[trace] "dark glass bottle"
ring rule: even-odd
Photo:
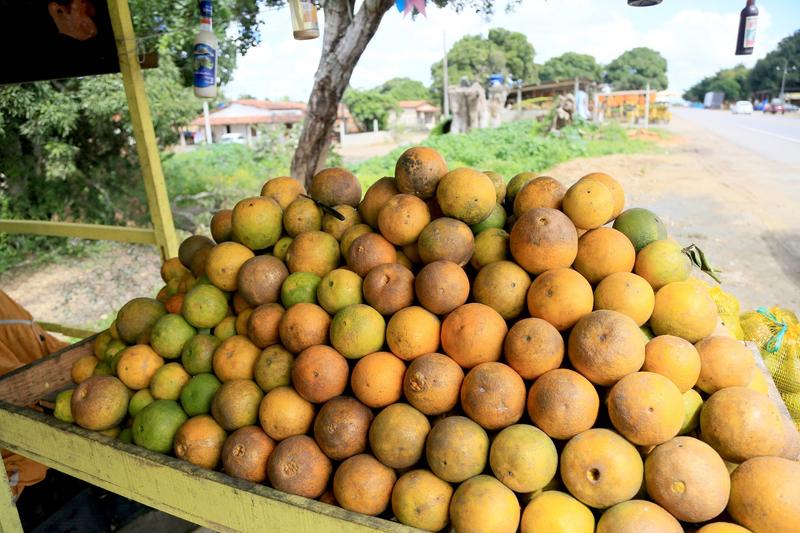
[[[754,47],[758,13],[758,9],[755,5],[755,0],[747,0],[746,7],[741,11],[736,48],[736,55],[751,55]]]

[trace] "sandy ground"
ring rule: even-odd
[[[667,153],[655,155],[621,155],[573,160],[545,171],[568,185],[590,171],[603,171],[617,177],[626,189],[628,206],[650,207],[667,221],[671,235],[683,244],[694,243],[703,248],[712,263],[723,270],[723,287],[739,297],[743,311],[763,305],[781,305],[800,310],[800,176],[797,169],[747,152],[699,127],[696,123],[677,117],[669,127],[677,136],[664,144]],[[83,259],[73,259],[32,269],[23,267],[0,274],[0,286],[30,311],[36,319],[77,326],[97,325],[109,320],[120,306],[135,296],[154,295],[161,285],[156,250],[145,246],[111,244],[102,252]],[[374,154],[375,147],[359,147],[364,149],[346,156],[349,161]],[[395,147],[386,146],[381,154]]]

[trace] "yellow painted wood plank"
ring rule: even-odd
[[[50,236],[82,238],[96,240],[106,240],[144,244],[156,244],[156,236],[153,229],[103,225],[46,221],[9,219],[0,221],[0,232],[15,234],[30,234]]]
[[[36,323],[46,331],[53,332],[78,339],[83,339],[91,336],[98,332],[55,323],[36,321]]]
[[[183,461],[167,456],[150,452],[56,420],[49,416],[27,409],[0,402],[0,445],[58,470],[147,505],[217,531],[288,533],[364,533],[372,531],[407,533],[417,530],[389,521],[357,514],[313,500],[291,495],[260,485],[232,478],[221,473],[197,468]]]
[[[178,246],[158,148],[136,47],[136,39],[127,0],[108,0],[109,12],[116,41],[123,82],[130,112],[138,156],[142,171],[151,219],[155,230],[156,240],[164,259],[177,256]]]
[[[13,499],[5,469],[4,467],[0,467],[0,533],[22,533],[23,530],[18,512],[15,503]]]

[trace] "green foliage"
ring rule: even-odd
[[[750,93],[749,86],[749,75],[750,71],[744,65],[740,64],[730,69],[722,69],[714,75],[704,78],[684,93],[684,98],[691,101],[703,101],[706,93],[710,91],[721,92],[725,93],[725,100],[732,101],[747,99]]]
[[[380,93],[387,95],[397,101],[404,100],[427,100],[431,98],[430,91],[422,82],[405,77],[401,77],[391,79],[385,82],[377,88]]]
[[[348,107],[354,118],[364,130],[371,130],[372,126],[373,120],[378,120],[379,128],[385,129],[388,118],[389,112],[395,108],[397,101],[391,94],[383,93],[378,89],[360,90],[349,88],[345,92],[342,100]]]
[[[502,125],[498,128],[474,130],[466,134],[430,136],[420,144],[437,149],[443,156],[451,169],[465,166],[479,169],[496,171],[508,179],[522,171],[541,171],[563,161],[577,157],[594,156],[616,153],[635,153],[654,149],[650,141],[630,139],[623,128],[611,123],[601,126],[586,123],[565,128],[558,136],[546,134],[546,124],[534,121],[518,121]],[[353,170],[365,187],[382,177],[394,175],[395,161],[409,146],[402,146],[384,156],[369,159],[355,166]]]
[[[513,32],[500,28],[496,28],[489,31],[487,39],[477,35],[467,35],[452,45],[447,54],[448,62],[448,84],[457,86],[462,77],[485,85],[489,75],[500,74],[527,82],[536,81],[534,63],[535,50],[524,34]],[[443,93],[443,63],[441,60],[431,65],[431,73],[433,81],[432,90],[435,97],[441,100]]]
[[[572,52],[567,52],[561,55],[551,58],[543,64],[539,72],[539,76],[542,81],[558,81],[568,79],[572,79],[576,77],[587,78],[597,81],[601,81],[603,69],[591,55]]]
[[[754,91],[770,91],[777,96],[780,89],[784,66],[788,66],[786,73],[786,87],[795,87],[800,86],[800,30],[797,31],[781,40],[776,48],[770,52],[762,59],[758,60],[750,72],[748,81],[750,88]]]
[[[649,80],[651,89],[656,90],[666,89],[668,85],[667,74],[667,61],[661,54],[654,50],[646,47],[637,47],[625,52],[608,64],[606,74],[606,80],[613,85],[614,90],[628,90],[645,89]]]

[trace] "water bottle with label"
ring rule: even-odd
[[[192,52],[194,72],[194,92],[197,97],[212,99],[217,95],[216,73],[217,65],[218,40],[212,31],[212,5],[211,0],[199,0],[201,18],[200,23],[200,29],[194,41]]]
[[[737,38],[736,55],[748,55],[752,54],[755,43],[755,36],[759,11],[755,4],[755,0],[747,0],[746,7],[740,12],[740,23]]]

